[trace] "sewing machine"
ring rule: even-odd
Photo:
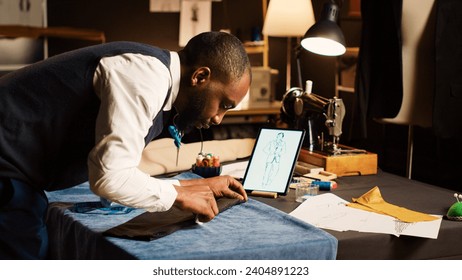
[[[342,99],[336,97],[330,98],[326,98],[312,93],[312,81],[307,81],[305,90],[299,87],[294,87],[288,90],[285,94],[282,101],[281,116],[281,120],[290,126],[288,127],[306,129],[306,136],[302,147],[308,150],[318,152],[329,155],[338,155],[344,153],[357,153],[366,151],[354,149],[343,149],[338,146],[342,130],[342,125],[345,114],[345,107]]]
[[[298,158],[299,161],[322,167],[327,171],[335,174],[340,177],[344,176],[377,174],[377,154],[339,144],[340,137],[342,134],[342,125],[346,110],[342,99],[336,97],[330,98],[326,98],[312,93],[312,81],[307,81],[305,90],[299,87],[295,87],[288,90],[283,97],[281,111],[281,120],[286,123],[292,128],[305,129],[306,133],[304,142]]]

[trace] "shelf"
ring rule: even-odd
[[[281,102],[279,101],[272,101],[274,102],[269,102],[253,103],[245,105],[238,109],[234,109],[230,110],[226,113],[226,116],[239,116],[246,115],[244,116],[253,115],[276,115],[280,113],[281,106]]]
[[[1,65],[0,66],[0,72],[8,72],[16,70],[24,67],[30,64],[3,64]]]
[[[36,27],[17,25],[0,25],[0,37],[12,38],[25,37],[31,38],[50,37],[68,38],[84,40],[93,41],[97,41],[103,43],[105,42],[105,36],[104,32],[99,31],[95,30],[87,29],[64,27]]]
[[[226,114],[223,119],[222,124],[237,124],[260,123],[265,123],[272,119],[276,118],[280,113],[281,105],[281,101],[275,101],[271,102],[250,103],[243,106],[238,109],[229,110]]]
[[[265,52],[265,46],[245,46],[246,52],[249,54],[260,54]]]
[[[248,54],[261,54],[263,59],[263,66],[265,67],[269,67],[269,62],[268,55],[269,51],[268,46],[268,36],[264,35],[262,41],[254,42],[244,42],[245,49]],[[265,18],[267,9],[267,1],[269,0],[262,0],[262,9],[263,19]]]
[[[48,38],[52,37],[73,39],[91,41],[96,41],[102,43],[106,41],[104,32],[90,29],[86,29],[65,27],[37,27],[18,25],[0,25],[0,38],[30,38],[34,39],[43,38]],[[26,64],[2,64],[0,67],[0,72],[8,72],[16,70],[28,65]],[[43,57],[47,58],[47,53],[45,53]]]

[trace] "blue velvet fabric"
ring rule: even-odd
[[[122,215],[98,215],[70,212],[68,204],[52,203],[49,210],[48,223],[50,234],[50,246],[51,258],[80,259],[231,259],[336,259],[338,240],[328,233],[311,225],[294,218],[283,212],[253,199],[249,199],[247,203],[237,205],[220,214],[211,221],[207,223],[182,229],[162,238],[148,242],[131,240],[102,236],[101,232],[123,223],[142,213],[144,210],[137,209]],[[73,188],[55,192],[47,193],[50,202],[69,202],[73,203],[99,201],[99,197],[91,193],[86,183]]]

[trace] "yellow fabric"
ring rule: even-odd
[[[379,189],[376,185],[375,187],[360,197],[358,198],[354,198],[352,203],[347,204],[347,206],[364,210],[387,215],[394,217],[404,222],[417,222],[430,221],[438,219],[437,217],[411,210],[398,206],[388,203],[383,199]]]

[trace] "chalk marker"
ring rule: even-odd
[[[313,181],[310,183],[319,186],[319,190],[330,191],[337,188],[337,183],[334,181]]]

